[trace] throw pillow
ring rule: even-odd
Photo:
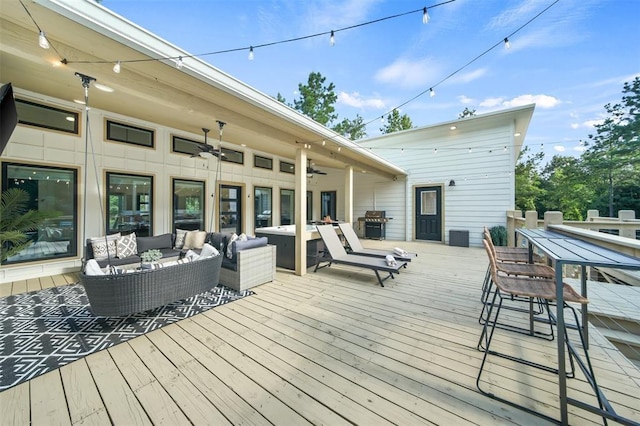
[[[100,267],[95,259],[89,259],[86,264],[85,267],[85,274],[88,275],[104,275],[103,271]]]
[[[182,249],[184,245],[187,232],[189,232],[187,230],[177,229],[176,230],[175,249]]]
[[[136,234],[132,233],[121,237],[117,240],[117,258],[125,258],[137,254],[137,249]]]
[[[93,253],[93,258],[96,260],[106,260],[111,257],[111,258],[115,258],[117,254],[117,244],[116,246],[117,239],[121,237],[121,233],[117,233],[103,237],[95,237],[90,239],[91,244]]]
[[[234,233],[233,233],[229,239],[227,245],[227,249],[226,254],[227,258],[231,259],[233,256],[232,248],[233,244],[237,239],[238,241],[238,235]]]
[[[183,249],[202,249],[206,239],[207,234],[206,231],[188,231],[186,234]]]
[[[198,259],[203,259],[219,255],[219,253],[217,249],[211,245],[206,243],[203,246],[202,250]]]

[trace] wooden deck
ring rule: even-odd
[[[428,424],[545,424],[540,418],[485,397],[476,390],[475,382],[482,354],[475,349],[481,328],[478,323],[480,286],[487,266],[484,250],[422,243],[402,243],[401,247],[420,254],[395,280],[388,280],[382,289],[371,271],[335,266],[301,277],[279,270],[276,281],[254,289],[256,294],[161,329],[90,356],[0,393],[0,425],[52,424],[266,424],[287,425],[316,424],[405,425]],[[558,418],[556,376],[491,356],[485,387],[535,410]],[[640,422],[640,371],[592,327],[590,351],[599,382],[619,413]],[[555,343],[500,331],[496,337],[496,348],[522,353],[540,362],[555,363]],[[72,274],[0,285],[2,295],[75,281]],[[594,404],[590,388],[578,372],[578,378],[569,380],[569,395]],[[602,424],[601,418],[570,406],[571,424]],[[366,247],[391,249],[398,242],[366,241]],[[525,321],[517,313],[504,315],[514,321]]]

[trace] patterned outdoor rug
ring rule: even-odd
[[[255,293],[249,290],[239,293],[226,287],[219,286],[207,292],[152,310],[132,315],[119,317],[97,317],[93,315],[83,286],[79,284],[73,284],[0,298],[0,391],[4,390],[60,367],[90,354],[110,347],[146,333],[221,305]]]

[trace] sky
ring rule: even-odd
[[[606,115],[605,104],[621,102],[623,84],[640,75],[640,0],[437,0],[428,2],[407,0],[103,0],[102,5],[258,90],[274,97],[279,93],[290,103],[299,97],[298,84],[306,84],[310,72],[318,72],[336,87],[338,120],[363,116],[369,137],[380,135],[381,118],[399,106],[400,113],[408,115],[416,128],[454,120],[466,108],[475,109],[478,114],[534,103],[536,107],[525,141],[531,152],[544,152],[546,162],[555,154],[579,156],[584,148],[582,144]],[[277,42],[324,33],[335,31],[335,44],[331,46],[328,34],[284,43]],[[249,47],[276,42],[272,45],[254,49],[254,60],[248,60]],[[423,24],[423,6],[428,8],[429,23]],[[242,50],[210,55],[203,54],[236,49]],[[511,47],[507,49],[502,41],[508,36]],[[434,88],[435,96],[430,96],[429,88]]]

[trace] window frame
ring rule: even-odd
[[[254,167],[257,168],[268,170],[273,170],[273,158],[266,157],[254,154]],[[269,166],[263,166],[258,164],[257,161],[259,159],[269,163]]]
[[[18,124],[34,127],[67,134],[78,135],[80,134],[80,113],[69,109],[65,109],[34,101],[16,97],[15,99],[18,116]],[[20,105],[28,105],[32,107],[35,107],[49,111],[64,113],[65,115],[74,117],[73,123],[73,130],[70,130],[63,127],[55,127],[48,125],[30,121],[26,121],[20,117]]]
[[[222,161],[225,162],[229,162],[231,163],[244,165],[244,152],[222,147],[221,149],[222,155]],[[234,160],[232,159],[234,155],[240,156],[240,160]]]
[[[105,204],[106,208],[105,215],[105,233],[110,234],[120,232],[124,235],[135,231],[137,236],[148,236],[136,229],[112,228],[110,223],[111,215],[110,209],[111,207],[110,199],[111,195],[111,179],[115,176],[132,178],[147,179],[149,180],[150,187],[147,194],[139,194],[137,199],[131,199],[133,204],[131,209],[122,209],[125,211],[131,210],[131,216],[134,216],[134,205],[136,211],[135,216],[142,216],[140,209],[142,204],[148,204],[148,223],[146,227],[146,232],[149,236],[153,236],[154,215],[153,214],[155,198],[154,195],[154,175],[148,175],[122,172],[116,171],[106,171],[105,180]],[[148,198],[141,199],[139,195],[148,195]],[[135,220],[133,223],[138,224]],[[140,222],[142,225],[145,222]]]
[[[291,174],[295,174],[295,164],[281,160],[279,162],[279,171],[283,173]]]
[[[111,119],[107,118],[105,120],[105,140],[109,142],[113,142],[126,144],[141,147],[155,149],[156,141],[156,131],[153,129],[137,126],[136,126]],[[115,125],[120,126],[124,128],[142,132],[150,134],[151,137],[150,144],[143,143],[124,139],[117,139],[111,136],[112,131],[111,129],[111,125]]]

